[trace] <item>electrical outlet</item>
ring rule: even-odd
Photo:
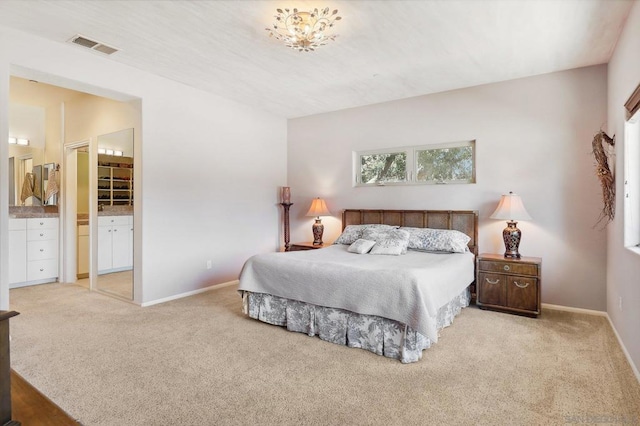
[[[623,309],[623,301],[621,295],[619,298],[619,310],[622,311]]]
[[[212,267],[212,260],[207,260],[206,265],[206,269],[211,269]]]

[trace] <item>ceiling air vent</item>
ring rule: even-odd
[[[98,51],[105,54],[110,55],[120,50],[119,49],[109,46],[101,42],[95,41],[83,36],[78,34],[73,37],[68,41],[75,44],[94,50]]]

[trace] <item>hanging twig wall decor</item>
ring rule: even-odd
[[[608,136],[602,129],[594,137],[592,143],[593,152],[596,162],[596,173],[602,185],[603,209],[597,223],[606,219],[605,225],[613,219],[615,215],[615,180],[608,164],[608,157],[603,144],[606,143],[613,147],[615,144],[615,135],[612,137]]]

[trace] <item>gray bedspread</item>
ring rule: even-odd
[[[436,319],[438,310],[463,291],[474,279],[474,256],[470,253],[440,254],[411,251],[402,256],[364,255],[349,253],[346,245],[334,245],[323,249],[282,253],[270,253],[253,256],[246,262],[240,275],[239,291],[263,293],[322,306],[344,309],[361,314],[381,316],[404,323],[436,342],[438,338]]]

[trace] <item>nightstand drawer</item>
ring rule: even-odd
[[[507,306],[517,309],[521,309],[531,311],[538,311],[538,301],[537,303],[538,286],[536,278],[519,276],[507,276]]]
[[[483,304],[504,306],[506,303],[506,285],[508,277],[504,275],[487,273],[480,272],[478,275],[478,294],[478,302]]]
[[[538,276],[538,269],[537,265],[533,264],[523,264],[511,263],[499,261],[488,261],[480,260],[479,263],[479,268],[481,271],[492,272],[497,272],[509,274],[526,275]]]

